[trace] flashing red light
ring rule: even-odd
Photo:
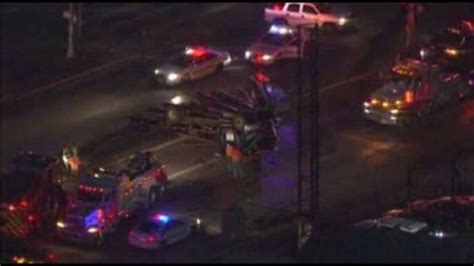
[[[27,208],[28,207],[28,203],[26,199],[22,199],[20,202],[20,204],[23,208]]]
[[[104,220],[104,213],[102,209],[99,209],[98,212],[98,219],[102,221]]]
[[[51,262],[55,262],[56,261],[56,257],[53,253],[49,253],[47,256],[47,257],[50,263]]]
[[[34,223],[36,220],[34,215],[28,215],[27,220],[29,221],[27,222]]]
[[[146,240],[148,243],[152,243],[156,242],[156,241],[155,237],[151,236],[148,236],[146,239]]]
[[[266,75],[260,72],[261,73],[257,73],[256,76],[257,81],[262,82],[267,82],[269,79]]]
[[[272,7],[273,10],[278,11],[282,11],[283,9],[283,4],[276,3],[278,4],[274,4]]]
[[[186,50],[186,54],[187,54],[193,57],[200,57],[206,54],[206,49],[205,49],[201,47],[193,47]]]

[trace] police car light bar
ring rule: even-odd
[[[164,223],[167,223],[169,220],[170,219],[169,216],[164,215],[160,214],[158,214],[154,216],[153,219],[153,220],[158,221],[160,221]]]
[[[269,33],[279,34],[282,35],[291,34],[293,31],[290,29],[286,27],[282,26],[272,25],[270,28]]]

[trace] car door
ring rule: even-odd
[[[286,18],[285,18],[290,25],[297,25],[305,22],[303,20],[304,18],[301,12],[301,4],[297,3],[289,3],[286,10]]]
[[[314,23],[320,25],[321,23],[321,15],[319,11],[314,5],[308,4],[304,4],[303,7],[302,14],[305,24],[309,24]]]
[[[216,70],[217,65],[216,63],[217,55],[213,53],[207,53],[198,58],[196,58],[193,63],[192,71],[191,73],[192,79],[197,79],[202,78],[211,74],[215,72]]]

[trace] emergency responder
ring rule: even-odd
[[[68,174],[71,173],[70,159],[72,158],[72,153],[68,146],[62,149],[62,160],[66,169]]]
[[[226,150],[226,154],[234,177],[239,178],[243,177],[242,161],[243,157],[243,156],[240,150],[235,145],[231,143],[227,143]]]
[[[80,162],[77,146],[75,143],[73,143],[70,148],[70,149],[72,156],[70,160],[70,166],[72,174],[77,174],[79,170],[79,168],[81,161]]]

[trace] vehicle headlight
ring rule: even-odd
[[[93,234],[93,233],[97,233],[98,232],[98,228],[94,227],[92,227],[88,229],[87,232]]]
[[[449,48],[444,51],[449,55],[455,56],[458,55],[459,51],[455,49]]]
[[[176,95],[173,99],[172,97],[171,103],[175,105],[180,105],[183,101],[183,97],[179,95],[177,97]]]
[[[245,53],[245,58],[248,59],[250,58],[251,54],[251,52],[247,50]]]
[[[159,69],[155,69],[154,71],[155,75],[157,75],[161,73]]]
[[[397,109],[394,109],[390,110],[390,113],[393,114],[398,114],[399,112],[399,110]]]
[[[342,26],[346,24],[347,23],[347,19],[344,17],[340,18],[339,17],[338,23],[341,27]]]
[[[230,55],[228,55],[224,61],[223,63],[225,66],[229,65],[232,61],[232,59]]]
[[[179,77],[179,75],[175,73],[170,73],[167,77],[168,80],[170,81],[174,81],[178,79]]]
[[[201,225],[201,221],[198,217],[196,220],[196,223],[198,226]]]
[[[65,224],[63,222],[59,221],[58,221],[56,225],[57,225],[58,228],[65,228]]]
[[[264,61],[268,61],[272,59],[273,58],[269,55],[266,54],[262,56],[262,58]]]
[[[365,102],[363,103],[364,107],[370,107],[371,104],[369,102]]]

